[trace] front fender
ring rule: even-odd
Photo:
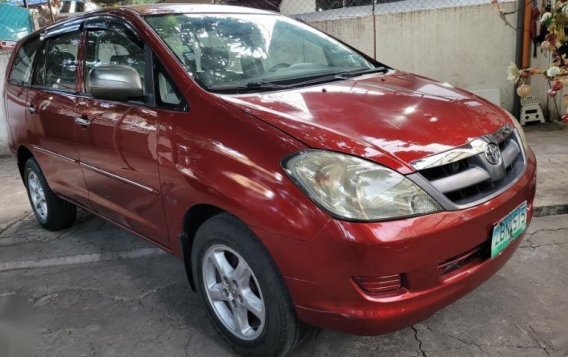
[[[253,230],[268,231],[284,239],[307,240],[315,236],[330,219],[329,215],[315,206],[286,175],[280,165],[282,159],[291,153],[305,149],[305,145],[279,130],[233,107],[220,104],[201,111],[196,104],[192,112],[165,117],[160,126],[158,153],[160,166],[161,186],[173,252],[178,256],[182,256],[179,237],[184,232],[183,219],[188,209],[196,205],[209,205],[230,213],[242,220]]]

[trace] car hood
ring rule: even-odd
[[[413,172],[411,162],[463,145],[480,136],[494,132],[510,121],[503,110],[479,97],[450,85],[400,71],[383,75],[369,75],[307,87],[281,91],[238,95],[222,95],[222,99],[291,135],[312,148],[327,149],[364,157],[404,173]]]

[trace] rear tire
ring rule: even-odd
[[[32,208],[37,219],[41,226],[50,231],[57,231],[68,227],[72,225],[76,218],[76,206],[66,201],[59,197],[50,189],[44,176],[39,166],[34,158],[31,158],[26,161],[24,168],[24,181]]]
[[[249,356],[283,356],[290,352],[302,338],[306,326],[296,318],[295,310],[281,275],[266,249],[250,229],[235,217],[225,212],[211,218],[201,225],[196,234],[192,251],[192,271],[200,294],[215,328],[228,344],[241,354]]]

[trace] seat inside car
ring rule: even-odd
[[[201,50],[201,65],[202,75],[207,83],[213,83],[229,81],[240,80],[241,76],[234,72],[227,69],[230,64],[230,59],[228,50],[223,47],[203,47]]]
[[[137,70],[141,77],[142,80],[143,78],[145,64],[143,56],[121,55],[112,55],[109,60],[110,64],[125,65],[132,67]]]
[[[189,48],[188,50],[183,52],[183,60],[185,65],[188,69],[190,73],[195,74],[198,72],[197,69],[197,64],[195,52],[193,49]]]
[[[257,77],[265,73],[265,70],[261,60],[257,58],[251,56],[241,57],[240,63],[241,61],[241,66],[243,73],[244,78],[252,78]]]
[[[75,85],[76,77],[75,71],[76,69],[75,56],[66,52],[59,52],[53,55],[48,56],[46,64],[47,71],[46,74],[46,84],[53,86],[55,88],[64,87],[62,88],[74,89]]]

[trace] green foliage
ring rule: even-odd
[[[157,0],[132,0],[132,5],[139,5],[148,4],[152,4],[157,2]]]
[[[179,33],[179,20],[178,22],[179,15],[161,15],[163,16],[158,16],[150,18],[150,22],[152,26],[162,37],[169,37],[175,35]],[[146,1],[142,0],[140,1]]]

